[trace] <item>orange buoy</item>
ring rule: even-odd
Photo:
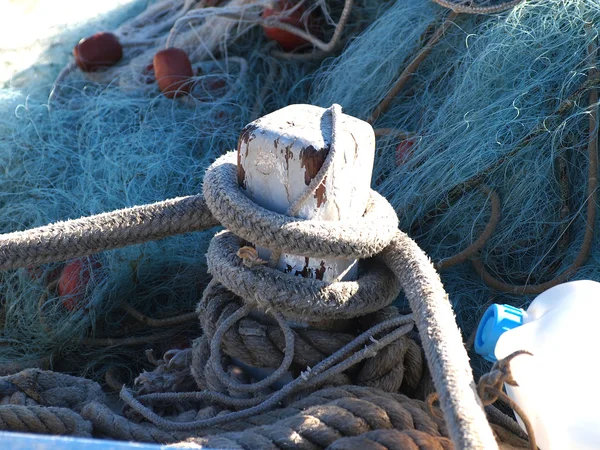
[[[191,84],[189,81],[193,76],[193,70],[189,59],[186,53],[182,49],[176,48],[169,48],[158,52],[154,57],[153,66],[156,80],[159,88],[165,97],[170,98],[175,98],[190,92]]]
[[[106,32],[101,32],[89,37],[81,39],[75,47],[73,51],[77,66],[84,72],[90,72],[114,65],[122,59],[123,55],[123,49],[121,44],[118,39],[114,34]]]
[[[61,273],[58,283],[58,293],[62,300],[62,304],[67,310],[72,311],[82,308],[82,301],[85,295],[86,289],[92,277],[92,271],[101,269],[100,261],[96,259],[80,258],[72,261],[66,264]]]
[[[278,4],[273,8],[265,8],[262,14],[263,19],[271,16],[275,17],[281,22],[289,24],[305,31],[308,22],[310,18],[303,18],[305,10],[301,5],[291,12],[287,12],[295,6],[286,0],[279,0]],[[279,28],[263,26],[266,37],[271,40],[278,42],[284,51],[292,51],[307,44],[307,40]]]

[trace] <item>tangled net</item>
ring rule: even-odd
[[[318,13],[324,33],[299,52],[283,53],[262,36],[261,2],[234,2],[210,7],[203,1],[158,1],[123,24],[115,32],[127,43],[125,59],[116,67],[90,75],[80,74],[69,62],[61,72],[56,65],[34,78],[31,70],[19,75],[0,92],[0,232],[12,232],[57,221],[200,192],[205,168],[236,143],[238,133],[250,120],[291,103],[342,104],[346,113],[371,121],[379,136],[372,186],[392,203],[405,229],[436,263],[464,334],[471,335],[480,312],[492,301],[524,306],[536,292],[566,278],[600,279],[596,261],[597,94],[596,49],[600,6],[593,0],[456,1],[382,2],[367,0],[352,5],[344,27],[339,29],[349,2],[306,3],[306,11]],[[204,258],[212,232],[181,236],[104,253],[88,262],[91,273],[83,307],[68,308],[56,289],[60,263],[1,274],[2,325],[0,371],[9,374],[25,367],[50,367],[113,381],[131,379],[144,365],[139,349],[154,340],[161,354],[178,342],[184,348],[200,333],[192,313],[209,279]],[[185,48],[196,70],[190,95],[174,102],[161,97],[146,70],[155,52],[166,45]],[[402,295],[396,305],[406,306]]]
[[[596,227],[596,119],[597,97],[596,48],[599,7],[592,1],[525,1],[503,14],[488,17],[444,10],[429,2],[397,3],[352,43],[338,59],[320,69],[313,81],[311,100],[319,105],[337,100],[349,113],[371,121],[386,133],[379,141],[374,177],[376,189],[389,199],[398,212],[401,223],[438,264],[461,326],[469,336],[480,313],[491,302],[504,302],[524,306],[533,295],[565,279],[598,279],[596,249],[592,242]],[[456,264],[443,263],[468,248],[474,249]],[[408,76],[404,70],[417,59]],[[490,233],[489,222],[497,222]],[[407,30],[399,35],[392,30]]]
[[[59,36],[48,52],[52,70],[34,74],[34,69],[18,74],[1,90],[0,141],[1,166],[0,231],[8,232],[170,198],[200,193],[204,170],[215,158],[236,145],[239,132],[251,119],[288,104],[306,101],[308,84],[301,81],[318,66],[321,56],[308,55],[297,61],[272,55],[277,49],[265,37],[260,25],[264,1],[235,1],[217,6],[203,1],[155,1],[145,11],[135,4],[103,21]],[[3,327],[0,354],[0,373],[10,373],[17,367],[52,367],[100,378],[112,367],[123,379],[132,378],[143,367],[150,367],[139,346],[169,342],[156,350],[161,354],[173,346],[187,346],[198,333],[193,310],[208,280],[204,257],[212,232],[180,236],[102,254],[96,261],[84,262],[92,274],[86,289],[84,308],[70,307],[57,290],[57,279],[65,263],[3,273],[0,294]],[[62,55],[56,58],[56,45],[67,54],[80,37],[103,27],[114,29],[124,45],[124,60],[108,70],[84,74]],[[168,45],[185,49],[196,74],[190,81],[192,94],[172,102],[161,95],[148,68],[156,51]],[[337,41],[344,41],[366,26],[378,14],[379,2],[367,0],[354,5]],[[333,37],[344,2],[306,4],[307,14],[318,9],[323,40]]]

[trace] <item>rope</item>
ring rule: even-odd
[[[0,377],[0,430],[35,433],[66,435],[85,437],[91,437],[92,429],[91,423],[83,419],[79,413],[84,405],[90,401],[104,401],[105,397],[100,387],[97,383],[84,379],[54,372],[35,369],[27,369],[14,375]]]
[[[149,372],[144,370],[134,381],[138,393],[143,394],[157,392],[173,392],[188,391],[198,387],[191,373],[192,352],[190,348],[182,350],[170,350],[166,352],[162,359],[158,361],[154,359],[152,350],[147,350],[146,354],[150,362],[155,365],[155,369]],[[116,380],[111,380],[111,388],[118,392],[122,389],[123,383]],[[107,371],[107,382],[109,376]]]
[[[435,46],[440,40],[458,15],[458,12],[452,11],[445,19],[411,61],[402,71],[398,77],[397,81],[392,86],[386,95],[377,106],[367,121],[372,124],[383,114],[388,110],[392,102],[416,72],[421,64],[431,52]]]
[[[467,354],[463,345],[461,335],[454,319],[454,315],[447,295],[439,278],[428,258],[406,234],[398,231],[396,239],[382,254],[384,261],[398,276],[413,312],[436,389],[439,394],[441,406],[449,426],[452,440],[459,449],[497,448],[476,392]]]
[[[332,168],[335,157],[337,153],[337,137],[339,121],[341,120],[341,106],[337,104],[334,104],[326,111],[330,113],[332,122],[331,131],[331,139],[328,154],[321,167],[300,196],[290,206],[287,212],[288,216],[294,217],[307,200],[312,197],[325,180]]]
[[[352,450],[357,448],[368,449],[390,449],[415,450],[419,449],[424,450],[451,450],[454,448],[449,439],[443,438],[433,438],[427,434],[414,430],[409,431],[387,430],[376,430],[354,437],[343,438],[334,442],[328,449],[333,450]]]
[[[526,355],[533,356],[530,352],[523,350],[515,352],[501,360],[494,363],[490,372],[482,376],[477,387],[480,398],[485,405],[490,405],[500,399],[509,405],[521,419],[525,426],[529,440],[529,446],[531,450],[537,450],[535,434],[533,426],[521,407],[503,392],[504,383],[513,386],[518,386],[512,375],[510,367],[510,362],[516,357],[520,355]]]
[[[0,406],[0,430],[18,432],[66,435],[84,437],[91,437],[92,427],[91,423],[83,419],[80,415],[68,408],[45,407],[35,406],[5,405]]]
[[[46,226],[23,231],[0,235],[0,270],[20,268],[85,256],[104,251],[164,238],[174,235],[203,230],[219,225],[211,215],[201,195],[172,199],[148,205],[134,207],[74,220],[59,222]]]
[[[276,445],[282,448],[302,449],[310,443],[315,448],[325,448],[340,438],[368,432],[377,429],[415,430],[434,441],[447,438],[447,431],[442,422],[427,413],[425,404],[398,394],[390,394],[375,389],[355,386],[342,386],[318,391],[286,407],[267,413],[250,416],[246,420],[230,421],[219,427],[200,431],[204,437],[189,439],[199,434],[169,431],[158,431],[152,435],[147,425],[135,423],[115,414],[104,405],[90,404],[81,414],[94,424],[94,429],[120,438],[167,444],[183,440],[214,448],[244,444],[244,448],[270,448]]]
[[[320,385],[327,381],[332,375],[341,373],[350,367],[366,358],[374,356],[380,349],[388,345],[412,329],[412,316],[401,316],[382,323],[362,334],[349,344],[324,360],[302,376],[287,384],[280,390],[269,396],[246,399],[233,398],[218,392],[207,391],[183,393],[163,394],[152,394],[141,396],[138,400],[124,387],[121,392],[121,398],[130,406],[146,419],[163,429],[171,431],[185,431],[217,426],[229,421],[236,420],[265,412],[277,406],[280,402],[293,393]],[[208,419],[186,422],[175,422],[161,417],[141,403],[142,400],[156,400],[158,399],[169,401],[184,401],[188,400],[203,401],[209,401],[246,408],[240,411],[235,412]],[[363,345],[376,333],[388,330],[394,329],[383,337],[369,345]],[[361,350],[355,351],[360,346],[365,346]]]
[[[13,375],[0,377],[0,396],[6,396],[21,393],[32,400],[38,405],[67,408],[78,412],[84,404],[90,401],[104,402],[105,396],[100,386],[96,383],[86,379],[65,374],[37,369],[28,369]]]
[[[403,383],[410,389],[415,389],[421,380],[423,373],[423,360],[419,346],[410,338],[404,336],[379,352],[375,357],[367,359],[363,365],[343,384],[355,383],[379,388],[389,392],[397,392]],[[281,365],[284,351],[290,348],[280,327],[271,324],[265,319],[246,317],[220,337],[223,349],[228,356],[235,358],[250,366],[257,367],[277,367]],[[303,368],[312,367],[353,340],[357,336],[349,331],[343,332],[336,330],[322,330],[311,328],[296,328],[290,331],[294,334],[293,361],[295,367]],[[241,300],[214,280],[208,286],[198,308],[198,313],[205,336],[209,339],[213,339],[216,329],[240,304]],[[389,318],[398,316],[397,308],[390,308],[360,320],[367,325],[366,329]],[[204,368],[197,370],[199,387],[206,387]],[[199,355],[200,348],[193,352],[198,361],[197,366],[202,365],[206,357]]]
[[[436,0],[432,0],[436,3],[441,6],[449,9],[456,13],[477,14],[493,14],[506,11],[513,8],[521,3],[522,3],[526,0],[511,0],[497,5],[487,6],[471,6],[472,2],[460,1]]]
[[[124,386],[120,396],[133,411],[165,432],[174,433],[213,428],[269,412],[287,398],[337,379],[358,363],[369,360],[362,380],[368,384],[372,378],[385,372],[381,366],[388,355],[395,352],[394,345],[417,325],[452,440],[458,449],[495,449],[497,445],[476,393],[468,360],[446,293],[430,261],[413,241],[397,229],[398,220],[392,207],[374,191],[363,217],[354,221],[326,222],[299,219],[274,213],[258,206],[243,195],[237,187],[235,153],[231,152],[217,160],[208,170],[204,179],[204,199],[199,196],[176,199],[52,225],[0,237],[0,268],[11,268],[65,259],[185,232],[209,228],[220,223],[230,230],[217,234],[211,242],[207,257],[209,269],[215,281],[243,299],[237,306],[232,303],[210,340],[205,336],[200,340],[191,370],[209,389],[198,392],[153,393],[135,396]],[[398,294],[401,285],[415,314],[383,319],[304,371],[294,380],[273,393],[265,391],[266,386],[286,372],[294,360],[296,335],[287,321],[296,320],[318,322],[324,319],[354,319],[380,310],[390,304]],[[279,369],[266,381],[244,385],[235,380],[222,369],[221,344],[232,328],[255,308],[276,319],[283,335],[284,347],[276,349]],[[303,256],[329,258],[373,258],[364,264],[365,272],[358,281],[330,283],[292,277],[260,264],[247,266],[237,254],[240,247],[240,238],[271,250]],[[183,420],[173,420],[156,413],[146,404],[158,401],[185,404],[191,401],[242,409],[210,417],[187,417]],[[334,421],[350,435],[384,426],[378,420],[363,426],[372,419],[364,417],[358,422],[341,411],[336,403],[326,410],[320,407],[307,410],[318,420]],[[340,111],[335,105],[331,110],[334,134]],[[310,189],[317,187],[330,166],[323,169]],[[244,435],[249,440],[265,443],[264,436]],[[335,153],[335,139],[328,158],[331,165]],[[342,404],[355,414],[352,402]],[[295,422],[285,422],[286,434]],[[394,364],[386,364],[387,373],[393,372]],[[376,363],[375,358],[380,351],[385,356]],[[210,441],[211,446],[222,446],[216,441]],[[87,403],[85,417],[91,417]]]
[[[352,318],[376,311],[390,304],[398,295],[400,287],[393,273],[383,265],[375,261],[367,268],[367,272],[356,281],[335,282],[331,283],[309,278],[294,277],[266,266],[246,267],[236,254],[241,240],[231,232],[225,231],[216,234],[209,245],[207,260],[208,269],[213,276],[230,291],[243,298],[248,304],[263,310],[272,307],[283,312],[286,317],[309,321]]]
[[[244,240],[269,249],[278,249],[285,253],[316,258],[336,258],[340,259],[359,258],[369,258],[381,252],[392,239],[398,227],[398,219],[394,210],[384,197],[372,190],[369,203],[363,216],[349,221],[331,221],[309,220],[290,217],[270,211],[256,204],[242,193],[237,184],[237,156],[235,152],[231,152],[216,160],[207,170],[204,177],[203,191],[205,199],[214,217],[227,229]]]
[[[152,425],[135,423],[122,416],[115,413],[104,404],[95,402],[89,402],[83,409],[81,413],[84,418],[92,423],[95,433],[114,439],[118,439],[130,441],[161,443],[172,443],[187,439],[191,436],[190,433],[168,432],[159,429]]]

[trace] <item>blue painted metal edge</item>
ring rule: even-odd
[[[15,450],[122,450],[164,450],[168,447],[159,445],[140,443],[98,439],[89,439],[69,437],[7,432],[0,431],[0,449]]]

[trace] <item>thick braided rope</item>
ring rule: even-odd
[[[286,213],[288,216],[295,217],[308,199],[314,195],[318,188],[322,185],[332,169],[335,157],[338,152],[337,137],[340,118],[342,114],[341,110],[341,106],[337,104],[333,104],[326,112],[330,114],[331,118],[331,136],[329,150],[324,161],[316,174],[300,195],[289,207]],[[271,254],[269,264],[270,267],[275,267],[282,253],[281,249],[275,249]]]
[[[263,208],[247,198],[239,188],[237,182],[237,152],[230,152],[216,160],[205,173],[203,190],[206,201],[215,218],[229,230],[245,240],[272,250],[277,250],[294,255],[330,259],[355,258],[369,258],[382,251],[391,240],[398,226],[398,220],[395,212],[387,200],[373,190],[364,216],[350,221],[327,221],[300,219],[276,213]]]
[[[409,430],[401,431],[393,429],[381,429],[365,433],[358,436],[341,438],[328,447],[328,450],[354,450],[359,448],[363,450],[451,450],[455,448],[449,439],[440,438],[433,440],[425,433],[415,430]],[[498,426],[492,426],[499,446],[501,450],[513,450],[529,448],[527,440],[520,439],[509,433],[504,429]]]
[[[380,256],[399,278],[414,315],[434,383],[440,399],[440,404],[447,422],[452,440],[458,449],[493,449],[497,446],[477,394],[467,354],[449,300],[438,275],[429,259],[413,240],[401,231],[397,231],[396,237]]]
[[[308,199],[312,196],[325,180],[332,168],[338,148],[337,141],[338,124],[342,114],[340,105],[334,103],[327,111],[331,116],[331,120],[332,124],[331,129],[331,138],[330,147],[326,158],[316,175],[313,178],[300,196],[293,203],[288,209],[287,215],[294,217]]]
[[[27,369],[14,375],[0,377],[0,430],[35,433],[66,435],[85,437],[91,436],[92,425],[78,414],[85,403],[92,401],[104,401],[104,395],[99,385],[92,381],[64,374],[36,369]]]
[[[61,222],[25,231],[0,235],[0,270],[39,265],[45,263],[89,255],[100,252],[189,232],[205,230],[220,224],[212,217],[202,196],[198,195],[172,199],[148,205],[134,207],[83,218]]]
[[[387,423],[377,421],[380,411],[369,411],[368,404],[357,401],[349,401],[344,406],[351,410],[334,405],[313,408],[300,415],[285,419],[276,424],[229,434],[215,435],[198,438],[192,438],[170,447],[183,448],[187,447],[198,448],[233,448],[247,450],[256,450],[284,448],[291,449],[315,449],[336,448],[334,444],[350,433],[355,433],[360,436]],[[413,446],[396,447],[406,450],[410,448],[428,450],[450,450],[454,448],[449,439],[432,435],[414,430],[400,431],[394,430],[396,434],[403,437],[402,442]],[[360,409],[366,409],[372,422],[368,423],[364,417],[357,418],[355,412]],[[355,449],[360,447],[344,447]],[[362,447],[368,449],[374,447]]]
[[[526,0],[511,0],[507,2],[496,5],[488,6],[471,6],[466,4],[466,1],[462,1],[436,0],[432,0],[439,5],[449,9],[456,13],[477,14],[492,14],[502,12],[512,8],[525,1]]]
[[[399,422],[406,422],[406,429],[415,429],[429,434],[433,436],[449,436],[444,420],[440,418],[438,410],[434,409],[437,414],[431,415],[427,405],[421,401],[412,399],[402,394],[384,392],[378,389],[353,385],[343,385],[338,387],[323,388],[311,393],[288,406],[244,419],[224,424],[217,429],[199,431],[201,435],[215,434],[231,431],[242,431],[249,428],[273,424],[284,418],[296,415],[311,407],[326,405],[336,400],[348,398],[365,400],[375,404],[386,410],[388,415],[395,414],[399,403],[402,407],[401,412],[392,422],[398,426]]]
[[[449,439],[442,438],[432,439],[429,435],[415,430],[401,431],[393,429],[391,430],[376,430],[353,437],[348,437],[337,440],[327,448],[330,450],[353,450],[359,448],[363,450],[453,450],[454,447]]]
[[[377,311],[391,304],[401,290],[398,281],[391,271],[382,264],[375,261],[369,266],[369,270],[356,281],[343,281],[330,283],[308,278],[294,277],[269,267],[262,266],[246,267],[236,251],[240,248],[240,239],[228,230],[215,234],[210,243],[207,255],[208,268],[211,275],[231,291],[244,299],[246,303],[263,310],[272,307],[283,313],[286,317],[307,321],[316,321],[326,319],[344,319],[356,317]]]
[[[375,387],[390,392],[396,392],[404,382],[411,389],[416,388],[423,374],[423,362],[419,346],[410,338],[403,336],[377,353],[375,357],[367,359],[356,373],[351,377],[357,384]],[[222,336],[223,351],[229,356],[233,357],[252,367],[276,367],[280,366],[287,347],[284,334],[278,326],[260,322],[257,318],[246,317]],[[293,330],[295,337],[293,361],[296,366],[303,368],[314,366],[353,340],[356,335],[349,332],[343,332],[300,327]],[[213,280],[207,287],[197,310],[201,325],[207,338],[211,340],[221,323],[239,308],[242,300]],[[392,307],[383,314],[377,313],[361,320],[368,327],[400,314]],[[201,354],[203,349],[196,348],[193,357],[197,372],[205,373],[201,367],[206,361],[207,356]],[[198,384],[205,387],[206,380]]]
[[[412,317],[408,315],[389,319],[373,327],[369,330],[356,337],[353,341],[322,361],[313,368],[272,394],[250,398],[238,398],[225,395],[220,392],[208,391],[179,393],[149,394],[135,398],[127,388],[123,387],[120,396],[126,403],[146,419],[163,429],[171,431],[187,431],[218,426],[229,421],[242,419],[268,411],[278,406],[280,402],[297,392],[321,386],[334,375],[339,374],[367,358],[375,356],[377,352],[406,334],[413,328]],[[184,422],[176,422],[163,418],[142,403],[158,400],[171,402],[206,401],[224,405],[240,407],[245,409],[211,418]],[[387,333],[375,340],[372,337],[381,333]]]
[[[244,446],[240,448],[256,449],[271,448],[275,445],[281,448],[299,449],[306,448],[325,448],[344,436],[352,436],[378,429],[415,430],[434,443],[441,439],[445,442],[446,431],[443,424],[438,423],[438,419],[427,414],[425,404],[400,395],[392,395],[375,389],[346,386],[341,388],[325,389],[316,392],[288,407],[249,417],[245,420],[224,423],[219,429],[208,429],[194,434],[206,437],[190,439],[192,433],[153,430],[146,424],[137,424],[115,414],[102,404],[88,404],[81,414],[93,423],[95,430],[112,437],[165,444],[187,439],[192,442],[214,448],[229,448],[232,444]]]
[[[2,405],[0,408],[0,430],[17,432],[36,433],[77,436],[82,437],[91,437],[92,425],[89,421],[84,420],[79,414],[68,408],[33,406],[8,405]]]
[[[105,402],[105,396],[100,386],[94,381],[61,373],[36,369],[27,369],[14,375],[0,377],[0,396],[4,397],[19,393],[23,394],[40,406],[49,406],[67,408],[78,412],[84,404],[90,401]]]

